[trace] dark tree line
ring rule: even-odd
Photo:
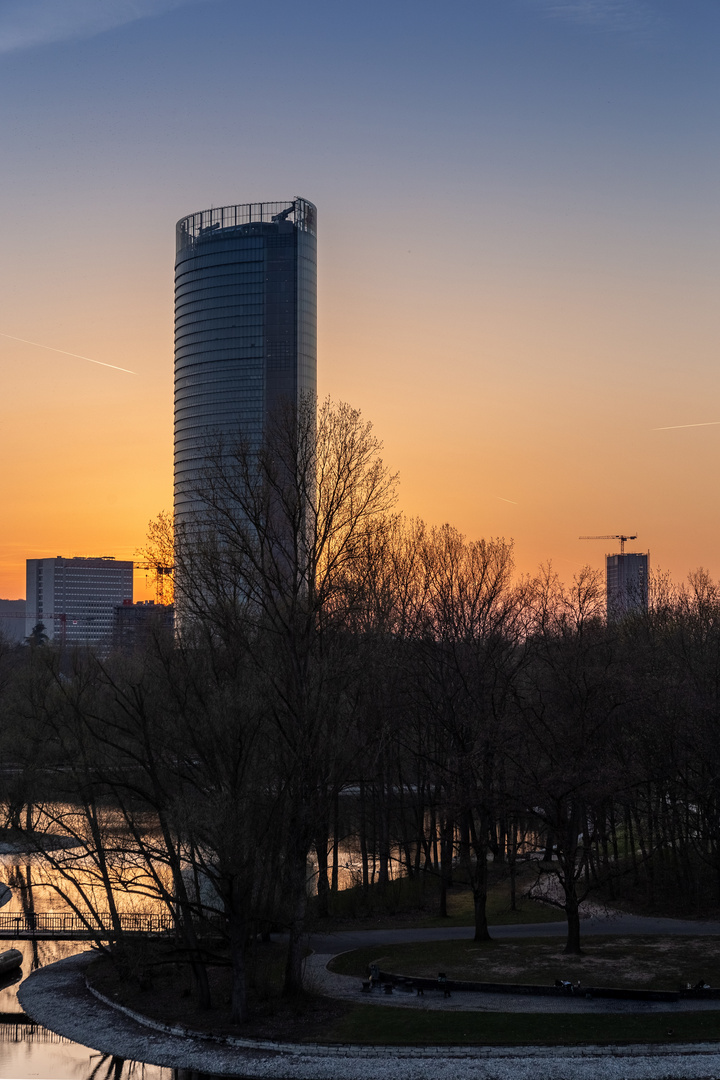
[[[395,481],[383,464],[370,426],[350,407],[325,405],[318,411],[276,417],[271,437],[259,453],[247,445],[211,447],[201,489],[204,511],[174,542],[178,627],[174,641],[159,634],[134,650],[105,655],[43,647],[0,650],[2,805],[6,829],[31,836],[44,855],[45,876],[80,916],[108,911],[121,937],[123,911],[153,907],[172,914],[176,956],[191,967],[200,1005],[211,1006],[208,964],[232,968],[232,1012],[238,1023],[248,1016],[248,961],[258,939],[279,928],[289,935],[285,990],[295,994],[302,986],[303,940],[310,892],[320,917],[332,912],[342,850],[356,849],[358,891],[385,888],[394,876],[437,879],[442,915],[451,883],[461,881],[473,891],[476,940],[487,938],[488,865],[503,861],[513,881],[519,857],[532,857],[538,872],[533,892],[566,911],[568,952],[580,950],[579,907],[592,889],[609,899],[634,890],[650,907],[672,891],[695,914],[720,905],[720,588],[700,571],[682,589],[657,581],[648,609],[608,624],[601,580],[587,569],[567,588],[547,568],[530,580],[514,576],[511,544],[501,539],[470,542],[449,525],[434,529],[394,513]],[[138,958],[118,947],[115,958],[130,970]],[[57,847],[57,834],[76,842]]]

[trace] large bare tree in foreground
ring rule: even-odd
[[[264,442],[259,448],[246,439],[211,447],[198,496],[204,507],[194,524],[176,536],[176,596],[182,620],[212,646],[242,651],[256,672],[254,681],[274,736],[270,744],[285,831],[285,847],[280,865],[289,911],[290,944],[285,989],[295,991],[301,986],[301,939],[307,892],[307,859],[315,840],[319,820],[326,820],[356,749],[347,732],[352,731],[360,659],[352,637],[345,629],[368,530],[394,503],[396,482],[381,460],[381,445],[357,409],[324,401],[316,413],[314,401],[271,416]]]

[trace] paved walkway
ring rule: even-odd
[[[654,1046],[565,1048],[381,1047],[300,1045],[236,1039],[232,1046],[152,1029],[92,996],[85,986],[84,971],[92,955],[85,952],[36,971],[19,990],[20,1002],[34,1020],[69,1038],[103,1052],[128,1059],[211,1074],[280,1080],[378,1080],[477,1080],[658,1080],[662,1078],[697,1080],[720,1076],[720,1044],[689,1044],[671,1047]]]
[[[317,952],[337,954],[357,948],[428,941],[469,939],[472,935],[472,927],[446,927],[391,929],[383,930],[341,931],[330,934],[314,934],[310,936],[311,947]],[[581,924],[581,936],[614,935],[666,935],[678,936],[711,935],[720,936],[720,922],[663,918],[652,918],[624,915],[610,911],[606,915],[584,918]],[[535,937],[565,937],[567,933],[566,922],[491,926],[490,931],[493,938],[504,939]]]

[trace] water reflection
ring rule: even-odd
[[[0,952],[13,948],[19,950],[23,955],[22,969],[0,979],[0,1080],[221,1080],[221,1078],[193,1070],[166,1068],[101,1053],[57,1034],[33,1022],[23,1011],[17,997],[18,985],[34,970],[88,949],[88,943],[79,941],[53,941],[1,940]],[[80,894],[67,879],[61,881],[56,868],[49,866],[42,856],[0,851],[0,881],[12,889],[12,898],[3,908],[3,913],[43,911],[59,912],[72,910],[62,893],[67,893],[73,899],[96,900],[94,887],[86,882],[84,892]],[[136,910],[139,901],[130,894],[118,892],[115,897],[119,910]],[[146,901],[142,908],[146,911],[155,909]]]
[[[24,977],[36,968],[86,949],[85,944],[69,942],[40,942],[17,941],[2,943],[2,948],[16,948],[24,954],[21,971],[0,982],[0,1078],[16,1080],[216,1080],[211,1076],[190,1070],[166,1068],[128,1060],[96,1051],[57,1034],[31,1021],[22,1010],[17,998],[17,988]]]
[[[66,941],[20,941],[0,942],[0,951],[14,947],[24,955],[21,969],[0,982],[0,1077],[16,1080],[117,1080],[190,1080],[182,1071],[127,1060],[98,1052],[57,1034],[31,1021],[24,1013],[17,998],[17,988],[22,979],[38,968],[88,948],[85,943]],[[12,899],[4,907],[4,912],[28,913],[36,910],[36,902],[44,910],[66,910],[67,903],[47,877],[47,869],[38,855],[4,854],[0,859],[0,879],[12,889]]]
[[[184,1069],[172,1069],[131,1061],[112,1055],[99,1053],[58,1035],[32,1023],[17,1020],[10,1024],[0,1023],[0,1076],[14,1080],[220,1080],[220,1078]]]

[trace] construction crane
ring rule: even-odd
[[[150,571],[155,575],[155,581],[156,603],[164,605],[166,588],[164,578],[172,575],[174,571],[174,566],[164,564],[157,562],[140,564],[138,563],[133,564],[135,569]]]
[[[594,536],[580,536],[579,539],[588,540],[620,540],[620,554],[624,554],[624,546],[627,540],[633,540],[637,538],[637,534],[632,535],[615,534]]]

